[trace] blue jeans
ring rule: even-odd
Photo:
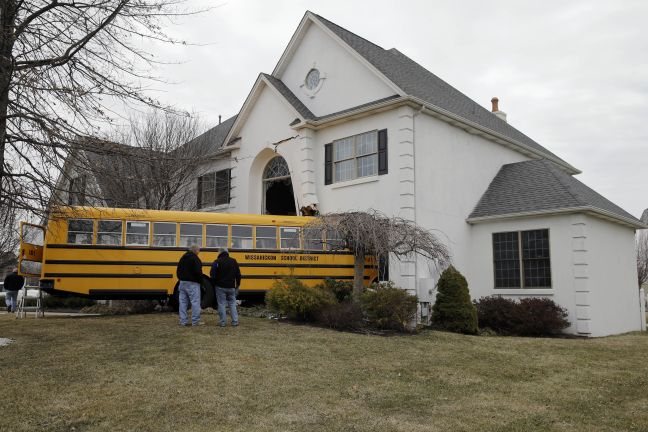
[[[180,325],[188,325],[187,309],[190,302],[192,313],[192,325],[196,325],[200,320],[201,305],[200,304],[200,284],[195,282],[185,281],[180,281],[178,290],[179,298],[179,309]]]
[[[19,291],[5,291],[6,295],[5,298],[5,302],[9,312],[15,312],[17,308],[17,299]]]
[[[236,288],[230,288],[216,287],[216,293],[218,304],[218,312],[220,320],[220,325],[223,326],[226,324],[226,302],[229,307],[231,316],[232,325],[238,325],[238,315],[236,301]]]

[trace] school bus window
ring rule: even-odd
[[[237,248],[248,249],[252,248],[253,244],[252,239],[252,226],[232,225],[232,248]]]
[[[68,235],[67,242],[70,244],[92,244],[93,226],[93,221],[89,219],[69,219],[68,222]]]
[[[98,220],[97,239],[97,245],[121,245],[122,239],[122,221],[106,220]]]
[[[324,243],[323,240],[323,234],[322,230],[314,228],[305,228],[303,232],[304,232],[304,250],[315,250],[319,251],[323,250]]]
[[[260,249],[277,249],[277,228],[273,226],[256,226],[256,247]]]
[[[216,248],[224,248],[228,246],[228,225],[206,225],[206,246]]]
[[[126,245],[134,245],[147,246],[149,243],[149,222],[131,221],[127,221],[126,230]]]
[[[176,244],[176,224],[167,222],[155,222],[153,225],[153,246],[166,247],[174,247]]]
[[[194,245],[202,246],[202,224],[180,224],[180,247],[186,247]]]
[[[281,249],[300,249],[299,228],[295,227],[281,227]]]
[[[334,251],[343,249],[345,246],[344,242],[341,238],[339,233],[335,230],[326,230],[326,239],[325,243],[326,245],[326,249]]]

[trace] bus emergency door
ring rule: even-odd
[[[45,235],[45,229],[43,226],[22,222],[21,221],[20,232],[19,271],[22,276],[35,276],[40,277],[43,258],[43,250]]]

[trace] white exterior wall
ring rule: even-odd
[[[472,299],[494,295],[501,295],[511,298],[532,297],[548,297],[568,311],[571,326],[565,332],[587,336],[603,336],[641,329],[639,295],[634,267],[633,230],[614,223],[579,214],[512,219],[495,222],[480,223],[472,226],[471,246],[467,252],[470,258],[469,270],[465,273]],[[495,289],[492,243],[492,233],[531,230],[549,228],[552,289]]]
[[[300,177],[301,165],[301,160],[299,152],[301,140],[295,139],[284,142],[276,146],[276,152],[273,144],[288,138],[295,136],[299,133],[288,125],[297,117],[291,106],[273,89],[266,86],[261,91],[241,129],[237,135],[241,137],[239,150],[234,150],[232,154],[233,163],[232,180],[232,200],[229,207],[228,212],[262,214],[262,200],[261,187],[263,171],[268,162],[275,156],[280,155],[286,159],[293,179],[294,194],[297,198],[301,197]],[[299,200],[299,206],[303,205]]]
[[[351,53],[349,49],[327,35],[320,27],[311,23],[285,71],[278,77],[317,117],[336,112],[396,94],[388,85],[372,72],[356,57]],[[313,68],[317,68],[323,81],[321,88],[312,98],[302,87],[307,73]]]
[[[589,312],[584,306],[581,313],[590,315],[591,336],[601,336],[641,330],[642,320],[646,319],[641,315],[640,306],[639,288],[637,282],[637,276],[635,242],[635,234],[634,229],[593,217],[589,215],[586,219],[587,227],[585,244],[588,267],[588,276],[586,290],[591,298]]]

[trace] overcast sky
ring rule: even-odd
[[[170,34],[205,46],[164,47],[157,52],[162,58],[183,63],[161,67],[156,74],[176,84],[167,86],[157,97],[180,108],[197,112],[208,125],[216,125],[220,113],[224,120],[237,113],[260,72],[271,73],[305,12],[310,10],[386,49],[396,48],[485,107],[490,108],[490,99],[496,95],[511,124],[583,172],[578,178],[637,217],[648,204],[648,23],[648,1],[641,1],[399,1],[301,0],[245,1],[195,0],[204,4],[220,6],[209,12],[192,18],[183,18],[169,30]]]

